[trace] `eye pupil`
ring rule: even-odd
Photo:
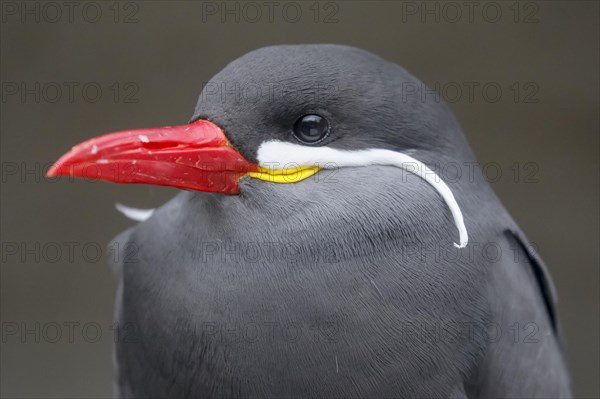
[[[307,143],[314,143],[323,139],[329,131],[329,124],[327,120],[319,115],[315,114],[308,114],[298,119],[294,125],[294,135],[301,141]]]

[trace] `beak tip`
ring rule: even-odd
[[[46,177],[50,178],[62,175],[60,165],[56,164],[53,164],[49,169],[46,174]]]
[[[59,176],[69,176],[72,172],[72,168],[68,168],[68,162],[73,159],[73,149],[60,157],[48,170],[46,174],[48,178]]]

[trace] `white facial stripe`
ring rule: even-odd
[[[442,179],[423,163],[405,154],[393,151],[380,149],[373,149],[354,151],[339,150],[327,147],[309,147],[296,144],[277,141],[269,141],[261,144],[258,150],[257,158],[261,167],[276,169],[282,169],[301,166],[318,166],[325,169],[333,169],[343,167],[378,165],[387,165],[399,167],[420,177],[433,186],[442,197],[452,213],[453,218],[459,232],[459,244],[453,243],[458,249],[466,246],[468,242],[468,236],[462,213],[450,189]]]
[[[146,220],[151,217],[155,209],[141,209],[129,207],[119,203],[115,203],[115,208],[125,216],[130,219],[136,221],[141,222]]]

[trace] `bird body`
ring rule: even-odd
[[[145,220],[116,238],[120,248],[136,248],[123,254],[116,303],[116,322],[135,327],[135,340],[116,342],[117,394],[122,397],[415,397],[465,398],[484,397],[570,397],[569,379],[561,353],[554,310],[554,293],[546,268],[478,170],[442,185],[451,193],[444,196],[433,179],[445,180],[437,165],[476,161],[452,113],[441,103],[403,95],[404,84],[419,82],[400,67],[364,51],[343,45],[271,46],[248,54],[233,62],[211,80],[201,96],[191,123],[214,132],[213,124],[222,129],[229,144],[217,153],[228,157],[232,147],[245,161],[222,169],[237,176],[235,180],[201,180],[205,191],[183,191]],[[217,86],[263,82],[282,87],[280,101],[260,97],[251,101],[214,94]],[[308,174],[287,184],[264,180],[281,174],[286,160]],[[399,165],[384,157],[360,162],[358,155],[373,149],[407,155]],[[173,182],[162,166],[167,158],[155,158],[158,184]],[[181,157],[206,151],[195,147],[184,152],[170,143],[164,154],[181,151]],[[412,158],[429,168],[412,170],[406,163]],[[310,96],[285,94],[286,88],[304,89]],[[331,165],[325,166],[321,154],[336,154]],[[112,163],[114,149],[100,149]],[[315,87],[330,87],[315,96]],[[135,182],[148,182],[141,173]],[[176,133],[164,129],[161,137]]]

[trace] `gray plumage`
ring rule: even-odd
[[[183,191],[143,222],[116,238],[124,250],[116,315],[119,325],[135,329],[129,340],[119,339],[116,345],[117,391],[122,397],[263,397],[476,398],[480,397],[553,398],[570,396],[569,379],[561,353],[554,312],[555,296],[543,263],[526,244],[527,240],[493,193],[479,170],[448,183],[463,211],[471,241],[465,249],[453,248],[456,233],[451,215],[438,194],[424,181],[393,166],[368,166],[320,172],[313,178],[294,184],[275,184],[244,177],[240,183],[241,193],[235,196]],[[295,119],[308,112],[324,113],[332,125],[332,133],[321,145],[342,149],[384,148],[396,151],[414,151],[413,156],[434,169],[447,164],[476,161],[452,113],[432,97],[403,96],[405,85],[419,82],[400,67],[366,52],[341,45],[272,46],[255,51],[231,63],[208,83],[212,94],[219,85],[277,84],[289,90],[305,89],[305,94],[274,99],[266,95],[253,99],[202,93],[192,120],[205,117],[221,126],[236,149],[253,162],[260,143],[271,138],[296,143],[289,130]],[[311,96],[317,87],[326,88]]]

